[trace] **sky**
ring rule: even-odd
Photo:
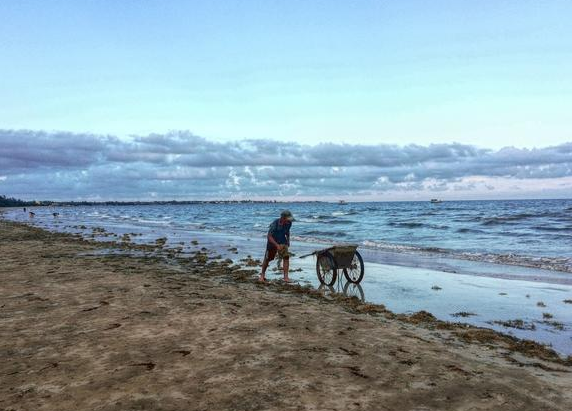
[[[0,193],[28,199],[179,199],[246,198],[395,200],[507,198],[572,198],[572,33],[570,1],[487,1],[276,0],[206,1],[99,0],[51,1],[6,0],[0,3]]]

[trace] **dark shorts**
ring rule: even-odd
[[[278,250],[277,248],[270,244],[267,244],[266,252],[265,257],[268,261],[270,261],[274,260],[277,254]],[[283,257],[283,259],[289,259],[289,256],[285,256],[287,257]]]

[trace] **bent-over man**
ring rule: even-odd
[[[269,262],[275,258],[277,253],[279,254],[283,261],[284,282],[289,282],[289,255],[288,248],[290,244],[290,228],[294,219],[291,212],[285,209],[281,214],[279,219],[274,220],[270,225],[267,237],[267,242],[266,251],[262,265],[262,271],[260,277],[260,281],[265,281],[265,275]]]

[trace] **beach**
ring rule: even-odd
[[[2,278],[0,297],[0,353],[3,366],[0,381],[0,409],[7,410],[133,410],[201,410],[214,409],[253,410],[280,409],[447,410],[492,409],[515,410],[566,410],[571,408],[572,362],[539,345],[503,336],[492,331],[438,321],[428,313],[397,315],[380,306],[337,295],[327,295],[301,285],[261,284],[254,279],[257,269],[211,260],[202,252],[182,258],[158,244],[154,253],[140,245],[112,252],[114,245],[83,240],[76,235],[50,232],[0,219],[0,270]]]
[[[430,203],[372,203],[339,205],[322,203],[248,204],[113,205],[34,207],[35,217],[31,218],[20,208],[3,208],[5,219],[52,231],[77,235],[85,239],[110,244],[109,252],[116,253],[117,246],[127,247],[141,255],[152,255],[159,244],[183,261],[201,251],[203,259],[239,262],[262,259],[265,248],[266,223],[286,207],[295,210],[297,218],[292,230],[293,238],[291,250],[297,255],[291,260],[291,279],[299,284],[356,297],[368,303],[382,304],[397,315],[426,311],[443,321],[458,322],[491,329],[550,346],[564,356],[572,355],[572,318],[570,314],[572,297],[572,258],[566,246],[572,237],[567,233],[558,235],[560,249],[554,247],[556,234],[542,235],[541,230],[522,238],[518,232],[529,232],[532,226],[561,227],[554,217],[570,219],[559,210],[572,204],[560,201],[533,201],[529,202],[480,202],[478,209],[470,212],[473,202],[440,203],[437,210]],[[322,286],[317,279],[315,257],[297,258],[315,250],[350,241],[358,245],[365,264],[365,275],[359,287],[346,282],[342,274],[332,289]],[[451,230],[425,228],[412,224],[404,228],[396,228],[393,222],[408,220],[426,225],[435,218],[463,220],[457,223],[466,228],[471,226],[466,220],[473,220],[488,234],[461,233],[455,242],[457,249],[478,242],[480,252],[460,255],[456,250],[427,250],[436,240],[447,241]],[[409,244],[380,242],[384,233],[408,239]],[[496,215],[501,224],[482,224],[483,215]],[[330,234],[315,238],[305,237],[304,233],[317,231]],[[280,274],[272,263],[268,278],[279,279]],[[541,254],[535,255],[530,251],[532,238]],[[501,248],[509,250],[511,254],[498,254]],[[519,241],[506,242],[512,236]],[[250,268],[260,269],[260,262]]]

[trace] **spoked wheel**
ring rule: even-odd
[[[356,284],[360,283],[363,278],[364,274],[364,265],[363,260],[361,256],[356,250],[352,261],[350,267],[343,269],[344,275],[348,282],[354,283]]]
[[[360,284],[357,283],[347,282],[346,283],[343,290],[343,294],[347,297],[355,297],[359,299],[359,300],[363,302],[365,301],[365,297],[363,289]]]
[[[328,286],[332,286],[335,282],[337,278],[337,271],[333,257],[328,251],[319,255],[316,262],[316,270],[319,282]]]

